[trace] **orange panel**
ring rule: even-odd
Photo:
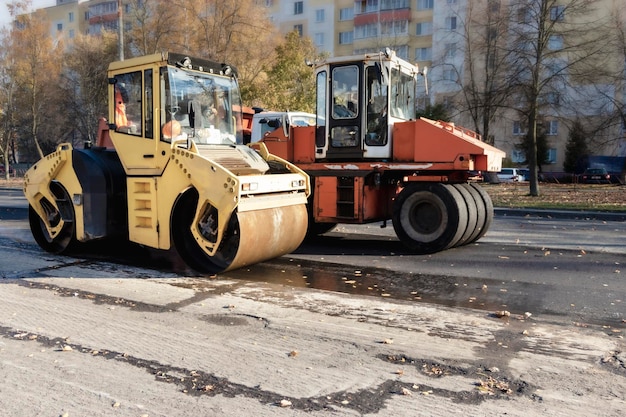
[[[337,216],[337,177],[316,177],[315,180],[314,205],[314,214],[315,218],[333,217],[333,218]]]
[[[503,152],[481,141],[478,135],[473,132],[456,127],[452,124],[443,122],[437,122],[426,119],[421,119],[415,121],[396,123],[393,129],[394,146],[393,155],[395,161],[405,161],[434,163],[441,162],[451,163],[454,169],[484,169],[488,163],[488,156],[504,156]],[[471,160],[479,159],[479,166],[472,167]],[[485,160],[477,157],[485,155]]]
[[[293,141],[284,136],[283,128],[279,128],[271,132],[268,132],[262,140],[266,145],[269,152],[275,155],[288,161],[293,161]]]
[[[294,127],[292,130],[293,142],[294,150],[293,148],[294,163],[311,163],[315,162],[315,127]]]

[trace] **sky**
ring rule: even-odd
[[[6,5],[12,2],[9,0],[0,0],[0,26],[5,27],[11,22],[11,18],[8,12]],[[56,4],[56,0],[31,0],[31,3],[34,11],[36,9],[43,8],[53,6]]]

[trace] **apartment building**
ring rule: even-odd
[[[67,44],[71,43],[73,38],[83,31],[85,19],[85,5],[77,0],[57,0],[55,5],[44,9],[50,22],[50,35],[54,38],[63,40]]]

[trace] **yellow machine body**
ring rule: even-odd
[[[63,144],[32,167],[25,176],[24,192],[30,204],[30,221],[33,234],[40,246],[51,252],[60,253],[78,243],[122,234],[130,241],[153,248],[168,250],[173,245],[189,266],[202,272],[217,273],[283,255],[297,249],[306,234],[308,219],[306,204],[310,191],[309,176],[296,166],[269,153],[264,146],[254,149],[242,144],[241,105],[234,69],[226,65],[170,53],[153,55],[112,63],[109,68],[109,119],[101,121],[97,145],[75,150],[70,144]]]

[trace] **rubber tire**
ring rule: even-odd
[[[454,246],[461,246],[469,243],[470,239],[474,234],[477,227],[478,212],[474,198],[470,192],[463,186],[466,184],[454,184],[453,187],[460,193],[464,200],[467,211],[467,222],[465,230],[458,242]]]
[[[461,194],[451,185],[436,183],[426,183],[422,184],[413,184],[403,189],[394,203],[392,216],[393,226],[397,236],[406,247],[413,252],[419,254],[434,253],[454,246],[461,238],[467,227],[467,206]]]
[[[55,254],[60,254],[68,252],[76,245],[75,230],[75,222],[76,216],[68,193],[59,183],[51,183],[50,187],[52,194],[56,196],[57,204],[66,204],[67,208],[63,211],[67,214],[63,220],[61,214],[57,212],[58,218],[56,222],[64,221],[61,231],[56,237],[52,238],[49,234],[43,221],[30,204],[29,207],[29,223],[32,235],[35,240],[40,247],[47,252]]]
[[[464,184],[460,184],[463,188],[467,189],[471,196],[473,200],[473,204],[475,205],[477,214],[476,225],[475,229],[471,236],[468,239],[465,244],[469,244],[476,241],[477,238],[481,232],[484,228],[486,220],[487,213],[486,212],[486,208],[480,193],[473,187],[469,184],[465,183]],[[468,201],[468,206],[470,204]]]
[[[494,214],[494,209],[492,201],[488,193],[479,185],[474,183],[470,183],[469,186],[473,188],[477,192],[481,199],[483,206],[485,210],[485,220],[481,230],[472,241],[467,243],[474,242],[481,238],[488,230],[493,220]]]
[[[197,243],[191,231],[192,223],[198,203],[198,194],[196,190],[189,190],[176,202],[172,214],[172,222],[171,226],[172,240],[175,248],[179,255],[187,265],[198,272],[212,274],[220,273],[229,267],[236,255],[238,246],[237,233],[238,229],[236,215],[232,215],[228,228],[227,233],[215,256],[208,256],[200,247]]]
[[[330,231],[336,227],[338,223],[319,223],[309,218],[309,222],[307,230],[307,238],[314,238],[318,236],[322,235]]]

